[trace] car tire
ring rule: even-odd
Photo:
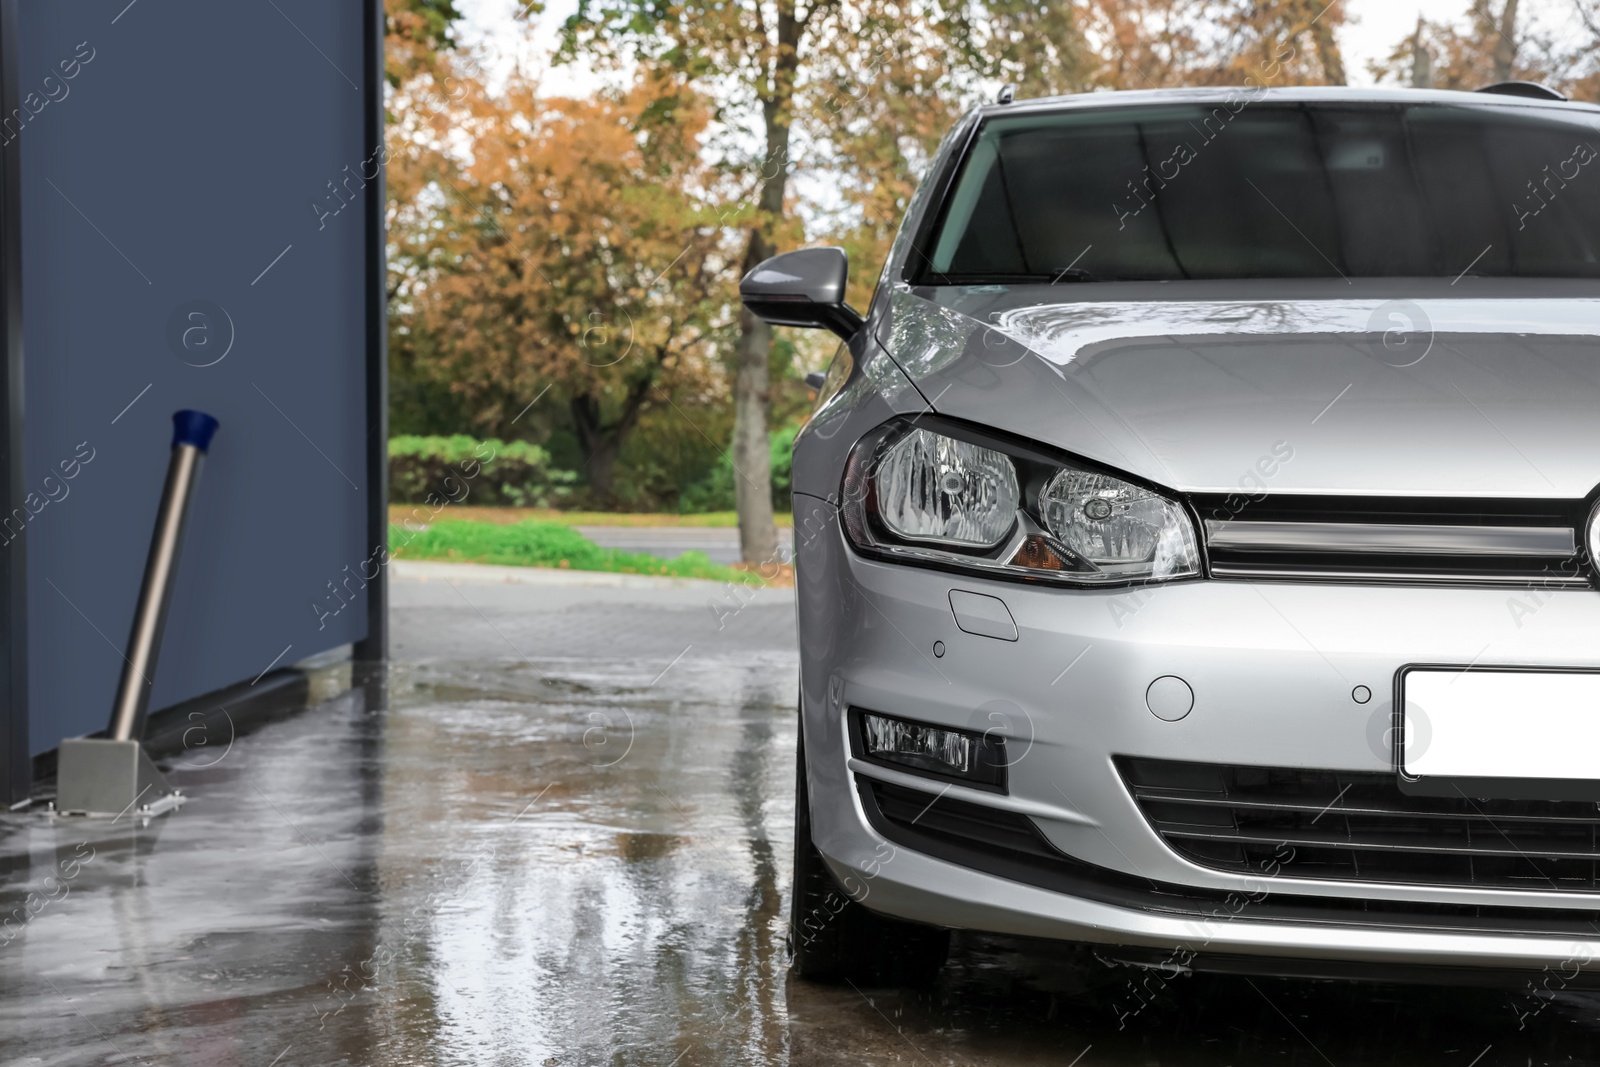
[[[864,877],[846,893],[827,866],[812,841],[803,729],[798,746],[795,821],[794,877],[788,936],[792,969],[797,977],[818,982],[847,981],[877,985],[921,986],[932,983],[949,955],[950,930],[884,917],[851,898],[870,892],[869,880]]]

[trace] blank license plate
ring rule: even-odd
[[[1600,672],[1493,669],[1406,668],[1400,676],[1400,729],[1397,753],[1402,791],[1432,795],[1462,795],[1472,798],[1600,799]]]

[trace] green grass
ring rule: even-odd
[[[673,513],[644,513],[569,511],[501,506],[479,506],[467,504],[449,506],[446,512],[450,517],[508,524],[530,519],[572,525],[622,526],[631,527],[733,527],[737,525],[737,515],[731,511],[677,514]],[[390,504],[390,522],[406,522],[414,525],[428,522],[433,509],[425,504],[402,504]],[[773,516],[778,527],[792,526],[792,515],[786,511]]]
[[[669,561],[652,555],[600,547],[567,526],[558,523],[534,521],[506,524],[442,519],[419,533],[391,523],[390,538],[392,556],[409,560],[433,560],[719,580],[762,586],[758,575],[712,562],[702,551],[691,551]]]

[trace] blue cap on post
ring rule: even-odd
[[[203,453],[207,452],[213,436],[219,425],[218,419],[202,412],[185,409],[177,412],[173,415],[174,431],[172,443],[173,447],[183,444],[191,445]]]

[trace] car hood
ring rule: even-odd
[[[1581,498],[1600,483],[1600,285],[1591,282],[1473,279],[1461,283],[1377,284],[1371,282],[1074,284],[1054,287],[894,289],[875,314],[875,336],[939,414],[1014,433],[1183,491]]]

